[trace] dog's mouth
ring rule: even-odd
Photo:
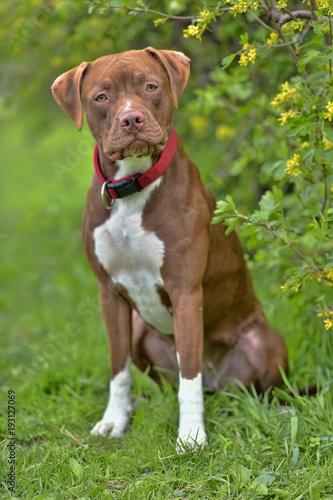
[[[134,141],[122,148],[118,148],[110,153],[106,153],[109,158],[113,161],[121,160],[128,157],[133,157],[142,158],[140,157],[159,155],[163,152],[167,145],[167,141],[157,144],[151,144],[145,141],[135,139]]]

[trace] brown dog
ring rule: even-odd
[[[97,143],[95,154],[95,172],[89,191],[83,222],[83,239],[87,257],[99,283],[101,307],[109,338],[111,365],[110,399],[102,419],[91,432],[95,434],[108,434],[112,437],[123,435],[128,423],[131,384],[130,367],[131,359],[142,370],[148,369],[151,376],[158,381],[162,371],[168,377],[175,377],[179,367],[179,412],[178,447],[195,446],[206,441],[202,384],[215,388],[222,387],[226,380],[248,386],[253,382],[260,392],[281,382],[278,364],[287,372],[287,355],[284,342],[270,327],[255,296],[240,244],[235,233],[225,236],[225,227],[210,225],[215,206],[213,197],[201,181],[197,167],[189,160],[173,128],[173,112],[188,81],[190,60],[182,53],[150,48],[102,57],[91,63],[84,63],[57,78],[52,87],[53,94],[58,104],[74,121],[79,131],[82,127],[83,105],[90,130]],[[103,207],[100,193],[103,184],[103,200],[109,207]]]

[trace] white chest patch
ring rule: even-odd
[[[145,230],[142,226],[142,214],[147,201],[152,192],[162,180],[158,179],[146,187],[143,191],[116,201],[108,220],[94,230],[95,252],[99,261],[114,282],[124,287],[131,299],[135,304],[138,312],[143,319],[161,333],[173,334],[173,322],[171,314],[162,303],[156,288],[164,286],[160,270],[164,259],[164,243],[152,232]],[[136,165],[136,169],[127,159],[119,163],[121,167],[117,173],[116,178],[124,177],[136,171],[145,171]],[[148,162],[151,158],[134,159]]]

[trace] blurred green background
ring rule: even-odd
[[[154,27],[152,15],[127,15],[125,11],[108,11],[98,8],[87,14],[92,2],[20,0],[14,10],[2,2],[0,12],[4,21],[1,36],[3,50],[0,57],[1,85],[0,124],[1,158],[0,189],[1,221],[0,225],[1,271],[0,287],[2,343],[6,350],[4,377],[7,382],[14,376],[23,379],[34,357],[42,356],[43,349],[62,332],[68,323],[74,322],[84,336],[89,338],[94,349],[99,349],[94,334],[103,329],[96,302],[97,286],[83,255],[80,232],[81,219],[93,167],[92,161],[93,143],[86,123],[81,133],[77,132],[73,122],[58,108],[51,95],[50,86],[58,75],[86,60],[92,60],[105,54],[150,46],[181,50],[191,58],[191,78],[175,116],[175,125],[189,155],[198,165],[203,179],[218,199],[231,192],[240,209],[251,212],[261,195],[271,184],[264,166],[277,157],[270,145],[280,139],[283,151],[282,132],[271,132],[270,123],[276,118],[264,113],[258,103],[268,103],[276,91],[277,74],[283,71],[287,78],[294,69],[285,53],[279,53],[278,64],[267,67],[270,55],[263,56],[256,69],[235,67],[231,76],[214,69],[226,55],[238,48],[237,37],[245,30],[261,30],[243,17],[213,25],[201,44],[196,39],[184,39],[182,31],[189,24],[188,20],[178,20]],[[273,265],[268,265],[272,249],[266,246],[248,249],[244,242],[246,257],[253,275],[257,292],[271,321],[288,343],[292,366],[299,366],[294,373],[297,381],[312,380],[311,370],[321,370],[305,355],[310,343],[313,349],[328,343],[327,334],[311,309],[305,307],[318,296],[317,284],[309,285],[306,294],[282,294],[280,288],[283,283],[282,274],[295,258],[290,252],[276,254]],[[169,3],[161,1],[155,6],[161,11],[171,10],[173,14],[195,14],[201,3],[181,1]],[[66,345],[60,342],[56,352],[64,363],[70,363]],[[86,300],[93,302],[91,315],[83,309]],[[101,337],[100,343],[106,347],[106,339]],[[91,352],[85,347],[83,357]],[[266,80],[261,80],[264,67]]]

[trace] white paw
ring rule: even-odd
[[[105,416],[101,421],[97,423],[91,431],[91,434],[96,435],[100,435],[109,436],[112,438],[118,437],[122,437],[128,426],[129,420],[128,415],[118,416],[114,418],[110,415],[109,417]]]
[[[101,421],[97,423],[91,431],[91,434],[96,435],[105,435],[113,438],[122,436],[128,427],[129,420],[129,416],[132,410],[130,393],[131,385],[131,375],[130,371],[131,359],[128,357],[125,368],[117,374],[110,382],[110,394],[108,404]]]
[[[190,449],[195,450],[202,447],[206,445],[207,441],[207,438],[204,426],[201,422],[190,422],[185,425],[179,428],[178,433],[176,448],[177,453],[182,453]]]

